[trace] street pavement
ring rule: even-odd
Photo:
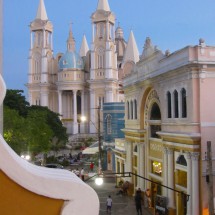
[[[103,215],[105,214],[107,215],[106,208],[106,202],[108,195],[111,195],[113,202],[112,210],[111,215],[122,215],[120,214],[127,215],[137,215],[135,207],[134,197],[117,195],[118,190],[115,186],[115,178],[113,177],[107,177],[109,178],[104,178],[104,181],[103,185],[99,186],[95,184],[95,178],[93,178],[85,182],[89,185],[96,191],[99,197],[100,203],[100,210],[99,215]],[[142,215],[152,215],[152,213],[142,205]]]

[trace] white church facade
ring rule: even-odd
[[[83,38],[79,53],[76,49],[76,44],[73,36],[72,27],[70,27],[67,42],[67,51],[63,54],[61,53],[53,54],[53,25],[47,15],[44,1],[40,0],[36,18],[30,23],[31,41],[29,55],[29,62],[28,81],[27,85],[29,101],[30,105],[37,105],[46,106],[53,111],[59,113],[62,121],[67,128],[68,134],[89,133],[96,133],[97,121],[97,110],[99,105],[102,109],[103,102],[124,102],[124,96],[122,88],[122,78],[126,75],[121,68],[123,64],[129,69],[135,62],[139,55],[133,33],[131,33],[130,44],[124,40],[123,31],[119,25],[115,30],[115,16],[111,11],[107,0],[99,0],[96,11],[91,15],[92,31],[92,36],[91,47],[89,48],[85,35]],[[80,120],[81,115],[87,117],[87,123]]]

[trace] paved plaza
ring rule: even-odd
[[[117,195],[117,188],[115,188],[115,180],[114,176],[109,178],[105,178],[104,181],[103,185],[99,186],[95,185],[94,179],[92,179],[86,182],[88,184],[96,191],[99,197],[100,203],[100,211],[99,215],[102,215],[107,214],[106,209],[106,202],[108,195],[111,195],[113,201],[113,205],[111,215],[122,215],[120,214],[127,215],[136,215],[135,203],[134,202],[134,197]],[[142,206],[142,210],[143,210],[142,214],[145,215],[151,215],[153,214],[149,212],[149,210],[144,208],[144,206]]]

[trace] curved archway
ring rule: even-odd
[[[140,129],[144,129],[145,127],[145,122],[144,124],[145,120],[145,116],[144,112],[147,99],[147,97],[152,88],[150,87],[148,87],[148,88],[144,90],[142,95],[141,98],[140,111],[139,109],[140,113]]]

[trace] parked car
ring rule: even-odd
[[[46,164],[45,167],[50,168],[64,169],[64,167],[62,165],[58,164]]]

